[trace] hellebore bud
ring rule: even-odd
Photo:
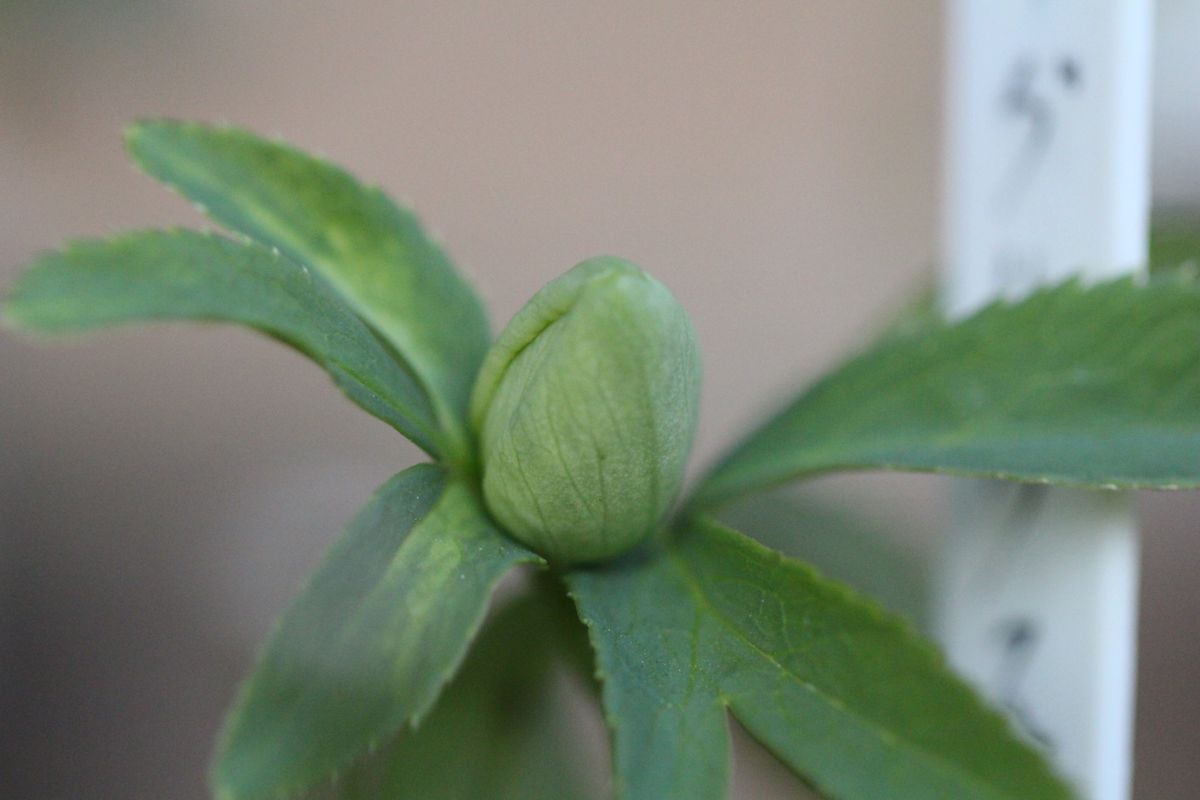
[[[492,514],[516,538],[550,559],[567,562],[597,561],[619,555],[647,539],[661,521],[679,489],[696,427],[700,366],[694,331],[685,312],[666,287],[637,267],[614,257],[588,259],[541,289],[510,322],[484,360],[471,400],[471,421],[480,443],[484,498]]]

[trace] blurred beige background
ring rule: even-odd
[[[500,326],[538,286],[585,257],[604,252],[631,257],[672,286],[694,318],[707,362],[700,461],[869,331],[875,316],[899,304],[936,255],[941,37],[940,3],[851,0],[639,3],[529,2],[494,3],[121,0],[0,0],[0,286],[33,254],[71,236],[174,223],[199,224],[193,210],[128,167],[119,132],[132,117],[158,115],[231,120],[327,155],[414,204],[478,284]],[[258,640],[329,541],[377,484],[417,458],[416,450],[343,400],[323,376],[294,354],[239,330],[171,327],[115,333],[69,347],[42,348],[0,333],[0,796],[17,798],[199,798],[215,726]],[[1200,797],[1200,624],[1198,496],[1146,497],[1136,791],[1138,798]],[[1200,21],[1195,3],[1162,0],[1154,151],[1156,197],[1171,205],[1200,202],[1199,57],[1192,52]],[[854,478],[824,488],[903,524],[906,544],[928,548],[941,520],[938,482],[924,478]],[[740,797],[788,797],[796,792],[764,754],[745,750],[736,770]]]

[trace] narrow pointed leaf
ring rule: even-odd
[[[1200,483],[1200,285],[1175,273],[1139,285],[1129,278],[1087,288],[1075,282],[1040,291],[1020,303],[997,303],[958,324],[935,324],[907,337],[888,338],[829,374],[749,437],[718,465],[698,489],[694,503],[712,505],[791,479],[836,470],[892,469],[936,472],[1098,488],[1194,488]]]
[[[545,591],[525,595],[505,605],[486,624],[460,670],[418,729],[405,732],[348,771],[324,797],[334,800],[378,800],[382,798],[418,798],[426,800],[593,800],[599,796],[582,770],[580,728],[550,684],[555,672],[567,666],[579,648],[587,648],[580,623],[556,584],[557,598]]]
[[[318,785],[423,716],[456,669],[481,622],[490,593],[498,580],[515,564],[538,562],[538,558],[503,536],[491,525],[468,489],[448,479],[443,469],[425,464],[400,473],[380,489],[332,549],[310,583],[285,614],[231,714],[212,775],[218,796],[227,800],[281,797]]]
[[[337,167],[278,142],[264,140],[238,128],[159,120],[142,122],[129,129],[126,143],[137,162],[152,176],[176,188],[214,220],[279,250],[325,277],[348,302],[407,361],[429,391],[445,426],[460,429],[472,383],[491,336],[482,302],[439,247],[426,234],[413,214],[396,206],[380,189],[364,186]]]
[[[316,275],[258,244],[235,242],[215,235],[183,230],[137,232],[106,240],[82,240],[42,256],[13,286],[3,309],[7,321],[32,332],[47,334],[69,333],[136,322],[175,320],[219,321],[243,324],[286,342],[319,363],[354,402],[391,425],[432,454],[438,456],[442,437],[424,393],[369,329]]]
[[[597,676],[602,684],[602,700],[613,743],[614,780],[617,800],[717,800],[726,796],[730,767],[730,738],[717,673],[723,665],[717,656],[720,636],[694,601],[688,576],[680,571],[671,555],[637,553],[609,566],[570,573],[566,579],[595,649]]]
[[[966,800],[1032,800],[1069,797],[1069,792],[1029,747],[1017,740],[1002,717],[987,708],[945,667],[937,653],[904,623],[843,587],[711,520],[698,519],[660,552],[569,576],[569,583],[596,650],[606,710],[613,730],[617,780],[622,800],[724,797],[728,751],[723,710],[727,706],[745,727],[794,770],[831,798],[862,800],[950,797]]]

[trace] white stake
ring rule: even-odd
[[[947,158],[944,222],[944,301],[948,314],[964,315],[997,296],[1015,297],[1078,272],[1093,281],[1140,269],[1147,250],[1150,53],[1152,9],[1150,0],[952,0],[948,5]],[[1009,713],[1021,730],[1045,748],[1064,775],[1090,800],[1120,800],[1129,794],[1136,631],[1137,533],[1129,496],[1115,493],[1073,491],[964,480],[953,491],[953,527],[943,545],[938,604],[940,632],[951,661]]]

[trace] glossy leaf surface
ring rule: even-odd
[[[378,800],[382,798],[417,798],[427,800],[598,800],[602,797],[585,771],[579,725],[572,715],[579,707],[564,703],[563,693],[555,691],[554,677],[588,648],[583,629],[558,585],[546,585],[546,591],[525,595],[508,603],[488,621],[455,679],[448,685],[431,712],[416,730],[405,732],[347,772],[326,797],[336,800]]]
[[[726,796],[729,752],[725,707],[780,759],[830,797],[867,800],[941,797],[1022,800],[1069,797],[1069,792],[996,713],[987,708],[944,665],[939,655],[905,624],[847,589],[713,521],[697,520],[662,550],[591,571],[572,572],[568,581],[597,653],[606,713],[614,736],[616,780],[621,800],[712,800]]]
[[[718,516],[719,521],[738,531],[743,531],[765,546],[814,567],[824,576],[844,583],[925,631],[931,590],[930,555],[925,549],[914,546],[914,539],[902,522],[894,519],[885,520],[865,509],[851,506],[843,499],[836,503],[828,496],[821,495],[812,484],[784,487],[758,494],[722,508]]]
[[[317,275],[262,246],[186,230],[135,232],[107,240],[83,240],[40,257],[12,288],[3,310],[8,321],[29,331],[46,334],[72,333],[128,323],[173,320],[220,321],[244,324],[292,345],[322,366],[354,401],[401,432],[432,454],[440,454],[441,435],[424,393],[369,329]]]
[[[280,622],[229,718],[212,777],[219,797],[232,800],[279,797],[320,784],[427,713],[444,684],[452,677],[481,621],[493,586],[516,564],[540,561],[494,529],[467,488],[448,480],[443,469],[425,464],[402,472],[382,487],[356,518]]]
[[[460,434],[471,385],[490,340],[485,310],[477,295],[452,265],[440,246],[430,239],[413,214],[396,206],[379,188],[363,186],[340,168],[278,142],[265,140],[237,128],[162,120],[139,123],[130,129],[126,138],[132,155],[149,174],[176,188],[216,221],[280,251],[325,277],[353,308],[394,347],[428,389],[444,427]]]
[[[719,464],[697,490],[696,503],[713,505],[790,479],[837,470],[891,469],[925,471],[1099,488],[1189,488],[1200,484],[1200,286],[1178,275],[1167,275],[1142,285],[1126,279],[1087,288],[1075,282],[1040,291],[1020,303],[996,303],[961,323],[931,325],[909,336],[890,337],[826,376],[754,433]]]

